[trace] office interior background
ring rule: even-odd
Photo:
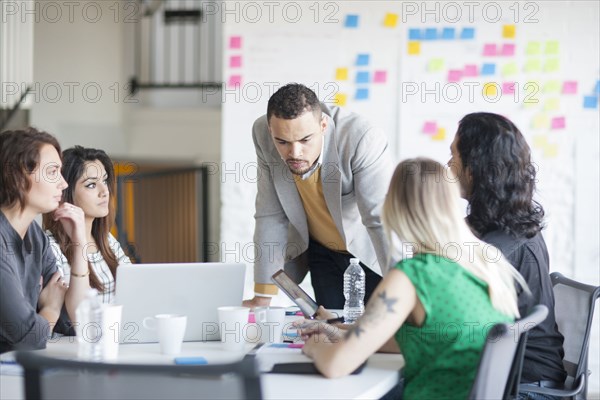
[[[531,146],[538,179],[537,197],[547,212],[545,236],[550,252],[552,270],[597,285],[600,280],[599,185],[600,7],[597,1],[446,2],[442,1],[265,1],[129,0],[23,1],[0,0],[0,120],[3,129],[32,125],[56,135],[64,149],[76,144],[105,149],[115,161],[119,177],[117,235],[140,262],[234,261],[247,263],[246,298],[252,295],[254,200],[258,172],[251,136],[252,122],[266,111],[268,96],[286,82],[301,82],[315,90],[323,102],[363,114],[385,130],[395,160],[424,155],[445,163],[458,121],[467,113],[486,110],[507,116],[519,126]],[[600,375],[598,315],[591,338],[590,369]],[[590,379],[590,393],[600,393],[599,380]]]

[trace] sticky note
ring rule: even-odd
[[[428,64],[427,70],[431,72],[436,72],[442,70],[444,66],[444,60],[440,58],[434,58],[436,59],[431,59]]]
[[[515,45],[511,43],[504,43],[502,47],[500,53],[503,56],[514,56],[515,50]]]
[[[358,54],[356,61],[356,66],[365,66],[369,65],[370,54]]]
[[[387,79],[387,71],[383,70],[376,70],[374,73],[373,82],[376,83],[386,83]]]
[[[473,28],[463,28],[460,35],[460,39],[474,39],[475,33],[475,29]]]
[[[385,17],[384,18],[384,26],[389,28],[393,28],[397,26],[398,18],[398,14],[392,13],[386,13]]]
[[[359,23],[359,17],[358,15],[350,14],[348,15],[346,15],[344,26],[347,28],[357,28]]]
[[[532,41],[527,43],[525,54],[530,56],[533,55],[539,55],[541,50],[541,46],[540,42],[534,41]]]
[[[494,75],[495,73],[496,65],[492,63],[484,63],[481,69],[481,74],[482,76],[489,75]]]
[[[576,94],[577,92],[577,87],[578,85],[577,81],[564,81],[562,87],[562,94]]]
[[[534,59],[528,59],[525,64],[524,69],[525,72],[537,72],[541,70],[541,60],[536,58],[532,58]]]
[[[242,40],[241,36],[231,36],[229,42],[229,48],[232,49],[240,49],[242,46]]]
[[[548,129],[549,125],[549,121],[548,117],[544,114],[537,114],[533,117],[532,122],[532,128],[535,129],[539,130],[544,129]],[[539,147],[546,145],[544,141]],[[545,141],[545,137],[543,137],[544,139]]]
[[[595,94],[600,95],[600,81],[599,79],[596,83],[594,91]]]
[[[498,86],[496,83],[490,82],[489,83],[485,83],[483,87],[483,92],[486,97],[496,97],[498,93]]]
[[[242,76],[240,75],[231,75],[228,81],[228,86],[231,87],[241,86],[242,82]]]
[[[555,40],[553,41],[547,41],[545,45],[545,54],[550,55],[554,55],[559,54],[559,42]]]
[[[424,34],[424,39],[427,40],[433,40],[437,39],[437,32],[436,28],[426,28]]]
[[[559,59],[557,58],[550,58],[552,59],[547,59],[544,65],[544,72],[554,72],[559,70]]]
[[[551,99],[547,99],[544,105],[544,110],[547,111],[555,111],[559,109],[560,103],[559,99],[557,98],[549,98]]]
[[[437,141],[441,141],[445,140],[446,136],[446,132],[445,128],[440,127],[439,129],[438,127],[437,133],[431,137],[433,141],[434,140]]]
[[[337,68],[336,71],[336,80],[348,80],[348,68]]]
[[[502,85],[502,94],[507,94],[505,95],[514,94],[515,90],[515,82],[504,82]]]
[[[544,147],[543,156],[546,158],[553,158],[557,157],[558,153],[558,145],[556,144],[548,144]]]
[[[342,93],[336,93],[335,97],[334,95],[334,100],[335,104],[339,106],[343,106],[346,105],[347,101],[347,95]]]
[[[358,71],[356,75],[355,83],[369,83],[370,81],[370,75],[368,71]]]
[[[545,148],[548,143],[547,138],[545,135],[535,135],[533,141],[533,143],[534,147],[539,148]]]
[[[485,56],[495,56],[497,53],[497,48],[496,44],[490,43],[484,45],[483,54]]]
[[[418,41],[409,41],[408,44],[408,54],[411,55],[419,55],[420,53],[420,42]]]
[[[551,129],[557,130],[558,129],[564,129],[566,125],[565,121],[565,117],[561,117],[556,117],[552,118],[551,125]]]
[[[369,95],[369,89],[367,88],[359,88],[356,90],[355,99],[358,100],[364,100],[368,99]]]
[[[208,364],[207,360],[203,357],[176,357],[173,362],[177,365],[204,365]]]
[[[229,64],[230,68],[238,68],[242,66],[242,57],[240,56],[231,56],[229,62],[230,60]]]
[[[559,92],[561,87],[560,82],[561,81],[555,80],[551,80],[546,82],[543,88],[544,92],[549,93],[557,93]]]
[[[518,73],[518,69],[517,64],[516,62],[510,62],[502,66],[501,72],[502,76],[507,76],[514,75]]]
[[[448,75],[447,78],[448,82],[458,82],[462,78],[463,74],[462,70],[452,70],[452,69],[448,71]]]
[[[584,96],[584,98],[583,107],[587,109],[593,109],[598,108],[598,97],[596,96]]]
[[[505,38],[515,38],[516,34],[516,29],[515,25],[505,25],[503,26],[503,30],[502,37]]]
[[[441,35],[441,39],[448,40],[449,40],[455,39],[455,28],[443,28]]]
[[[466,64],[463,71],[463,76],[468,77],[475,77],[478,75],[477,66],[478,65],[472,64]]]
[[[422,38],[420,29],[412,28],[410,29],[409,30],[409,40],[421,40]]]
[[[432,121],[426,121],[423,126],[422,131],[423,133],[428,134],[435,134],[437,131],[437,123]]]

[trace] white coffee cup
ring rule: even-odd
[[[263,343],[278,343],[282,341],[282,333],[285,321],[285,307],[258,307],[254,309],[255,319],[258,326],[260,334],[259,342]]]
[[[175,355],[180,353],[183,339],[184,338],[187,321],[187,316],[179,314],[158,314],[153,317],[144,318],[143,325],[146,329],[157,330],[159,338],[161,353],[169,355]]]
[[[106,304],[102,304],[102,311],[103,315],[102,324],[102,335],[101,340],[103,352],[102,356],[103,360],[114,360],[118,358],[119,344],[119,339],[122,311],[123,305]]]
[[[245,333],[248,322],[249,313],[250,309],[248,307],[230,306],[226,306],[222,307],[218,307],[219,329],[222,346],[224,350],[231,351],[243,351],[246,342]]]

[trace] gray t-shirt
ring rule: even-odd
[[[0,210],[0,353],[18,348],[31,349],[45,348],[50,333],[48,321],[37,313],[37,305],[41,290],[57,270],[55,257],[49,245],[49,241],[38,224],[34,222],[30,225],[23,240],[10,224],[4,214]],[[43,276],[43,286],[39,282]]]

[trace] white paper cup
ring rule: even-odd
[[[260,335],[259,343],[278,343],[282,341],[282,333],[285,321],[285,307],[258,307],[254,309],[255,320],[259,329]]]
[[[101,339],[102,351],[102,356],[103,360],[114,360],[118,358],[119,346],[119,339],[122,311],[123,305],[106,304],[102,304],[102,311],[103,315],[102,324],[102,335]]]
[[[243,351],[246,342],[245,333],[248,323],[249,311],[251,310],[247,307],[228,306],[224,307],[218,307],[219,329],[220,336],[223,349],[229,351]]]
[[[179,314],[159,314],[152,317],[148,317],[143,320],[143,324],[145,328],[158,331],[161,354],[176,355],[180,353],[187,322],[187,316]]]

